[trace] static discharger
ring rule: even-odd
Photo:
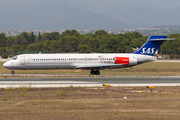
[[[146,86],[146,88],[150,88],[153,89],[155,87],[153,86]]]
[[[110,86],[109,84],[103,84],[103,86],[107,87],[111,87]]]

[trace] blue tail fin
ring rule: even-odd
[[[163,41],[170,40],[175,40],[171,38],[165,39],[168,37],[166,36],[150,36],[145,44],[137,51],[132,54],[137,54],[148,55],[153,56],[158,49],[161,45],[163,42]]]

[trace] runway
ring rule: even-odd
[[[168,77],[166,78],[1,78],[0,81],[0,88],[17,87],[58,87],[99,87],[103,85],[101,84],[109,84],[113,87],[124,86],[180,86],[180,78],[178,77]]]

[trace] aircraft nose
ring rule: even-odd
[[[8,61],[7,63],[6,61],[3,65],[4,68],[10,68],[11,67],[11,63]]]

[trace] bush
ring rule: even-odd
[[[7,98],[5,97],[2,98],[3,101],[7,101]]]
[[[170,55],[169,57],[170,59],[174,59],[174,55]]]
[[[12,58],[12,55],[9,55],[10,58]]]
[[[177,54],[176,59],[180,59],[180,56],[178,55]]]
[[[7,53],[3,53],[1,56],[1,58],[8,58],[8,54]]]

